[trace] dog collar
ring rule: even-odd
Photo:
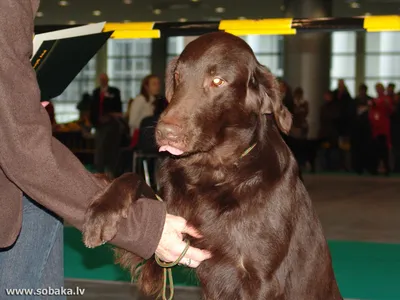
[[[250,153],[254,148],[257,144],[258,143],[255,143],[248,148],[241,154],[240,158],[242,158]]]

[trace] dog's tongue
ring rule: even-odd
[[[164,145],[166,146],[162,146],[159,148],[159,152],[167,151],[168,152],[174,155],[179,155],[183,154],[183,151],[176,148],[172,147],[168,145]]]

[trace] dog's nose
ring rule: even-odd
[[[172,141],[176,141],[178,138],[180,134],[181,129],[177,126],[173,124],[167,124],[169,123],[160,122],[157,128],[157,133],[161,139],[167,139]]]

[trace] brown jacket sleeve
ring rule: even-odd
[[[81,230],[84,215],[89,199],[103,188],[102,183],[86,170],[70,151],[52,137],[50,121],[46,111],[40,104],[40,96],[35,73],[30,62],[32,51],[33,22],[39,2],[35,0],[0,0],[0,80],[0,166],[8,178],[25,193],[49,209],[62,217],[69,223]],[[132,206],[130,217],[120,225],[120,230],[113,243],[144,258],[148,258],[154,253],[160,239],[165,219],[165,207],[163,203],[156,201],[141,199]]]

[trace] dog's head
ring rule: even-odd
[[[156,129],[156,138],[161,150],[167,151],[176,155],[210,151],[214,147],[224,142],[229,134],[233,132],[242,136],[254,133],[255,128],[264,114],[273,114],[281,130],[287,133],[291,125],[291,115],[282,104],[277,81],[267,68],[259,64],[252,50],[242,39],[224,32],[218,32],[204,35],[188,44],[180,56],[175,58],[169,63],[166,73],[166,95],[169,105],[161,117]]]

